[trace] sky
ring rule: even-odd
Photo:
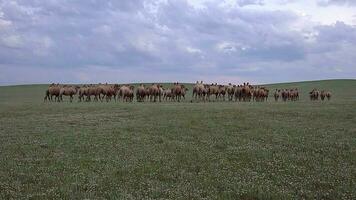
[[[188,0],[119,0],[0,0],[0,85],[48,83],[91,83],[174,82],[193,82],[197,81],[239,84],[246,81],[256,84],[310,80],[356,78],[356,0]]]

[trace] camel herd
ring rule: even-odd
[[[133,85],[105,84],[87,84],[82,86],[70,85],[51,84],[46,91],[44,101],[55,101],[59,102],[63,101],[63,96],[68,96],[71,103],[77,94],[79,102],[102,101],[110,102],[113,98],[116,101],[132,102],[136,96],[136,102],[141,102],[148,101],[152,102],[171,101],[175,101],[179,102],[186,99],[187,92],[190,90],[182,84],[175,82],[171,87],[165,88],[160,84],[153,84],[147,85],[141,84],[135,88]],[[215,84],[204,84],[203,81],[197,82],[192,89],[192,101],[236,101],[246,101],[244,102],[254,101],[258,102],[267,101],[269,96],[269,91],[266,87],[260,86],[253,86],[248,83],[244,83],[240,85],[233,85],[230,83],[227,85]],[[276,102],[280,99],[283,101],[295,101],[299,100],[299,92],[297,88],[291,89],[276,89],[273,95]],[[309,93],[311,101],[327,98],[329,101],[331,97],[331,92],[314,89]]]
[[[55,96],[55,100],[59,102],[59,101],[63,101],[63,94],[64,96],[68,96],[70,97],[70,101],[71,103],[74,97],[73,96],[79,92],[77,91],[81,88],[78,86],[69,86],[65,85],[61,86],[62,85],[52,83],[46,91],[46,94],[44,98],[45,102],[47,100],[53,101],[53,96]]]
[[[274,93],[275,102],[276,100],[277,102],[280,98],[283,101],[287,101],[287,100],[291,101],[295,101],[299,100],[299,92],[297,88],[292,88],[294,89],[276,89]]]
[[[320,98],[323,102],[324,101],[326,97],[329,101],[331,98],[331,92],[327,91],[324,90],[320,91],[319,90],[314,88],[311,92],[309,92],[311,102],[312,101],[318,101],[320,96]]]
[[[162,102],[162,98],[166,100],[172,100],[181,101],[182,97],[184,100],[187,89],[183,84],[175,83],[173,87],[169,89],[164,89],[161,84],[153,84],[147,87],[141,83],[136,89],[133,85],[103,84],[97,84],[83,85],[82,87],[76,86],[64,85],[56,84],[52,83],[46,91],[46,94],[43,101],[56,101],[58,102],[63,101],[63,96],[69,96],[70,102],[73,102],[74,95],[78,94],[78,102],[102,101],[121,100],[125,102],[133,102],[135,94],[136,96],[136,101],[141,102],[147,100],[155,102],[158,101]]]
[[[227,85],[218,85],[217,83],[213,84],[205,84],[201,81],[196,83],[193,87],[193,99],[201,101],[211,101],[211,96],[216,100],[221,100],[225,101],[226,94],[229,101],[252,101],[250,100],[257,101],[267,101],[269,92],[268,88],[258,86],[254,87],[248,83],[244,83],[243,85],[233,85],[230,83]]]

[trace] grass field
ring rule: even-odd
[[[152,198],[175,199],[356,199],[356,80],[330,80],[269,85],[269,89],[297,87],[301,90],[301,100],[297,102],[274,102],[273,97],[267,102],[224,102],[192,103],[188,101],[179,103],[168,102],[156,103],[114,103],[68,103],[43,103],[45,85],[8,86],[0,88],[0,199],[127,199],[148,199]],[[310,102],[307,93],[314,87],[328,90],[333,93],[332,101]]]

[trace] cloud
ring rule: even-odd
[[[237,3],[239,6],[254,5],[262,5],[264,4],[264,0],[238,0]]]
[[[11,21],[8,21],[0,18],[0,31],[4,30],[11,26],[12,25]]]
[[[198,54],[203,52],[199,49],[191,47],[186,47],[186,51],[193,54]]]
[[[326,42],[333,43],[337,44],[341,42],[355,44],[356,40],[356,26],[351,26],[346,24],[342,22],[337,22],[337,23],[327,26],[326,25],[322,26],[316,26],[315,28],[319,33],[318,42],[324,43]]]
[[[356,1],[352,0],[318,0],[318,5],[323,6],[335,5],[350,6],[356,6]]]
[[[11,36],[6,36],[2,38],[1,39],[1,44],[6,47],[13,48],[21,48],[23,45],[23,40],[21,36],[17,35],[9,35]]]
[[[254,0],[226,1],[207,0],[203,1],[184,1],[180,0],[164,1],[142,0],[128,1],[54,1],[16,0],[0,2],[0,72],[7,77],[1,76],[0,84],[21,82],[21,76],[26,76],[25,83],[36,82],[105,82],[105,80],[121,82],[148,81],[188,81],[192,82],[205,76],[209,80],[225,79],[234,80],[233,76],[256,82],[267,82],[345,77],[356,76],[355,68],[356,58],[351,54],[356,50],[355,26],[341,22],[325,25],[311,20],[307,17],[287,9],[273,9],[267,1]]]

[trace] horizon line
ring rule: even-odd
[[[356,77],[355,79],[349,78],[345,78],[347,79],[327,79],[309,80],[304,80],[287,82],[283,82],[267,83],[251,84],[254,85],[268,85],[281,84],[294,83],[309,82],[328,81],[339,81],[343,80],[356,81]],[[195,82],[181,82],[177,81],[171,82],[161,82],[157,81],[159,82],[139,82],[121,83],[107,83],[110,84],[148,84],[157,83],[164,84],[168,84],[176,82],[186,84],[195,84]],[[53,83],[29,83],[27,84],[3,84],[5,85],[0,84],[0,87],[22,86],[41,85],[49,85]],[[67,85],[74,85],[93,84],[98,84],[100,83],[60,83],[58,84]],[[105,84],[106,83],[102,83],[100,84]]]

